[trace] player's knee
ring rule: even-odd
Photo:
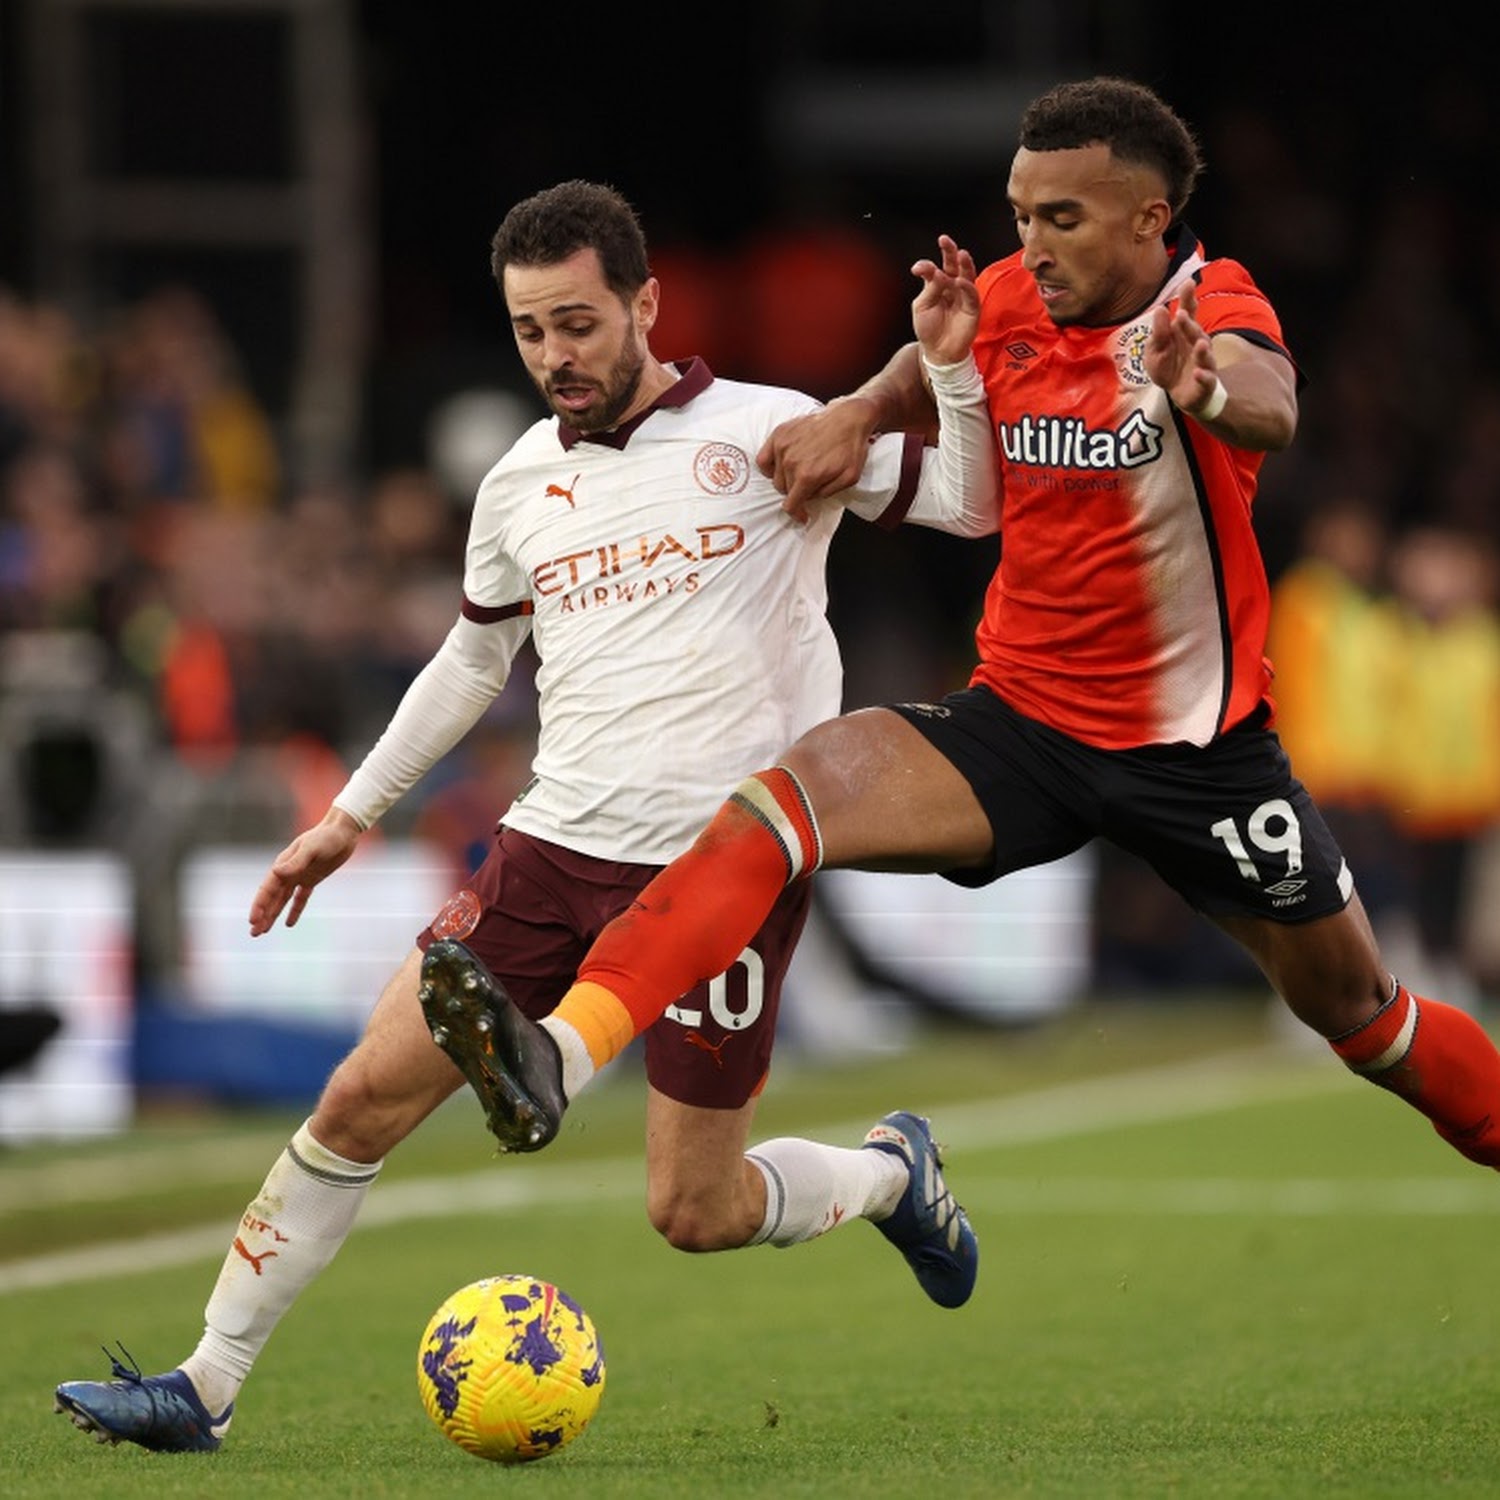
[[[1352,963],[1323,971],[1290,976],[1283,985],[1283,998],[1297,1018],[1324,1037],[1337,1037],[1356,1029],[1372,1018],[1391,995],[1390,976],[1380,965],[1372,963]]]
[[[647,1207],[648,1216],[654,1229],[675,1249],[690,1253],[706,1253],[733,1247],[744,1242],[746,1236],[736,1228],[731,1216],[719,1201],[671,1191],[649,1195]]]
[[[359,1079],[345,1075],[341,1068],[330,1078],[311,1117],[310,1128],[315,1139],[330,1151],[349,1160],[380,1160],[388,1148],[386,1141],[391,1132],[380,1116],[384,1113],[371,1108],[369,1093]]]
[[[334,1153],[354,1161],[377,1161],[389,1153],[438,1102],[417,1097],[403,1079],[385,1076],[355,1049],[332,1073],[313,1112],[311,1130],[318,1142]]]

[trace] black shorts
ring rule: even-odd
[[[1336,913],[1347,904],[1354,886],[1340,849],[1306,790],[1296,779],[1276,734],[1264,726],[1264,711],[1202,748],[1180,743],[1109,751],[1079,742],[1015,711],[983,686],[952,693],[937,704],[890,704],[966,777],[989,818],[995,839],[989,864],[945,873],[957,884],[980,887],[1011,871],[1058,859],[1099,836],[1144,859],[1196,909],[1211,917],[1246,916],[1297,923]]]
[[[592,858],[501,825],[488,858],[416,938],[424,952],[435,936],[460,939],[487,964],[523,1013],[536,1020],[550,1012],[573,982],[580,962],[603,926],[625,909],[660,867]],[[652,1087],[678,1102],[706,1108],[736,1109],[760,1092],[769,1071],[783,982],[809,909],[812,882],[798,879],[787,888],[746,950],[727,972],[683,995],[644,1034],[645,1072]]]

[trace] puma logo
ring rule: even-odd
[[[545,494],[547,498],[555,497],[564,498],[571,508],[576,508],[573,492],[581,475],[581,470],[579,474],[575,474],[569,486],[565,487],[552,483],[547,484]]]
[[[690,1045],[696,1046],[710,1055],[718,1068],[722,1069],[724,1065],[721,1052],[731,1038],[727,1036],[717,1044],[711,1043],[695,1029],[684,1033],[684,1041]]]
[[[233,1242],[233,1249],[251,1265],[256,1275],[260,1277],[263,1273],[263,1262],[270,1258],[274,1258],[278,1252],[274,1250],[263,1252],[257,1255],[250,1252],[240,1237],[236,1236]]]

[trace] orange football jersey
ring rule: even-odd
[[[1227,259],[1206,260],[1192,233],[1182,229],[1166,281],[1153,301],[1116,326],[1057,326],[1046,312],[1018,253],[986,268],[977,280],[983,307],[975,350],[997,434],[1003,469],[1002,554],[977,632],[979,663],[972,678],[1027,715],[1099,748],[1124,748],[1162,742],[1206,743],[1251,713],[1266,695],[1271,672],[1263,654],[1269,611],[1268,585],[1250,513],[1263,454],[1230,447],[1177,410],[1145,373],[1143,355],[1154,307],[1173,304],[1182,285],[1196,278],[1199,321],[1210,335],[1229,331],[1286,354],[1276,313],[1242,266]]]

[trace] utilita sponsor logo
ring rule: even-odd
[[[998,432],[1005,460],[1010,464],[1093,471],[1129,469],[1157,460],[1162,452],[1163,430],[1137,410],[1115,429],[1106,428],[1090,429],[1080,417],[1024,416],[1016,423],[999,423]]]

